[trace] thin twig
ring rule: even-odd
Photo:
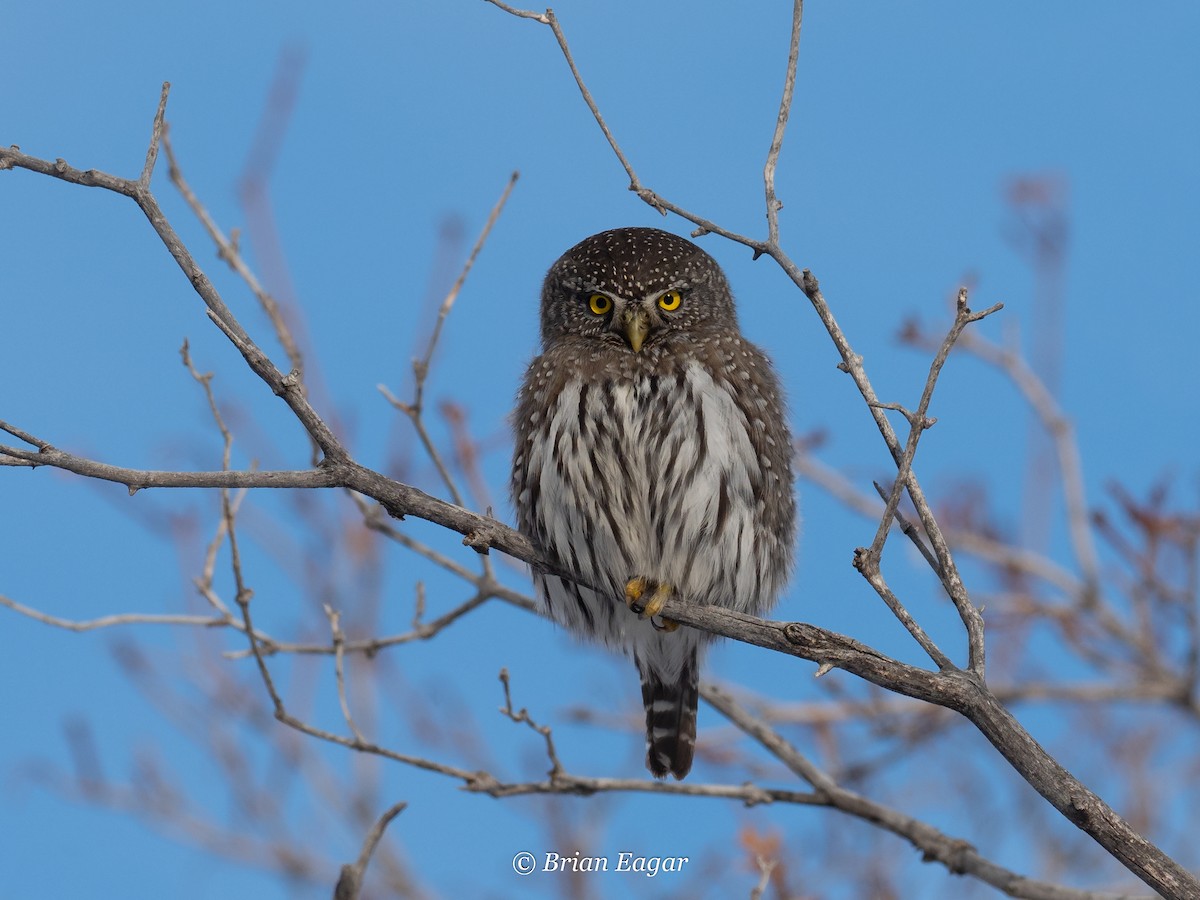
[[[456,505],[466,505],[459,489],[432,440],[424,423],[424,410],[425,388],[433,357],[445,322],[479,254],[483,248],[519,177],[519,173],[514,171],[502,191],[458,276],[442,302],[423,357],[412,362],[415,379],[413,400],[409,403],[400,402],[383,384],[377,387],[390,403],[408,416],[427,455],[433,463]]]
[[[139,179],[139,183],[143,190],[148,190],[159,151],[160,142],[164,135],[164,123],[166,106],[170,88],[170,82],[164,82],[161,89],[159,104],[153,122],[151,140],[147,152],[143,169]]]
[[[107,615],[87,620],[72,620],[54,616],[24,605],[4,595],[0,595],[0,605],[29,618],[55,627],[75,632],[83,632],[123,625],[140,624],[158,624],[209,627],[223,627],[231,624],[225,617],[178,614],[127,613]]]
[[[208,309],[210,317],[235,344],[252,370],[286,403],[328,460],[345,460],[348,456],[347,451],[308,401],[295,378],[288,378],[276,368],[267,356],[251,339],[196,261],[162,211],[149,187],[136,180],[124,179],[94,170],[78,170],[61,159],[52,162],[30,156],[12,148],[0,148],[0,165],[22,168],[75,184],[106,189],[130,197],[144,213],[161,240]]]
[[[463,496],[424,424],[425,389],[433,358],[445,322],[475,262],[505,206],[520,175],[514,170],[489,215],[458,276],[443,300],[423,358],[412,361],[415,380],[413,402],[405,404],[392,395],[382,384],[379,389],[393,406],[405,413],[411,421],[426,454],[433,463],[455,504],[460,507],[466,506]],[[494,574],[491,560],[484,554],[479,562],[484,574],[490,581]]]
[[[935,574],[939,574],[939,566],[936,558],[925,544],[920,535],[920,530],[897,509],[893,513],[894,520],[899,526],[902,532],[915,547]],[[890,493],[877,481],[872,481],[873,486],[880,497],[886,504]]]
[[[768,859],[761,856],[757,856],[755,861],[760,874],[759,880],[751,891],[750,900],[760,900],[769,886],[772,875],[778,864],[778,860]]]
[[[943,670],[950,662],[916,624],[899,603],[884,583],[879,568],[885,542],[898,508],[903,489],[910,479],[912,465],[921,435],[933,422],[927,415],[938,378],[958,337],[966,326],[999,310],[1004,306],[998,303],[980,312],[972,312],[967,305],[967,291],[964,286],[958,293],[955,319],[933,359],[916,411],[911,413],[896,405],[869,401],[869,405],[879,410],[890,408],[901,409],[910,425],[906,446],[897,464],[898,473],[878,524],[875,537],[870,547],[856,551],[855,564],[923,648]],[[937,565],[932,566],[935,573],[941,578],[959,613],[967,633],[969,661],[968,668],[978,676],[983,677],[985,662],[985,648],[982,618],[965,591],[955,590],[948,571],[948,549],[946,555],[938,554]]]
[[[213,538],[206,548],[201,574],[194,580],[197,588],[206,601],[220,613],[228,618],[231,626],[240,628],[241,624],[233,615],[229,608],[220,598],[214,589],[216,564],[220,548],[224,543],[226,535],[226,523],[223,517],[219,519]],[[247,489],[243,488],[235,496],[233,502],[233,510],[235,517],[247,493]]]
[[[511,15],[533,20],[550,27],[575,80],[583,99],[630,180],[629,190],[636,193],[641,200],[664,215],[671,212],[698,226],[693,236],[714,233],[755,250],[756,256],[766,251],[765,243],[726,229],[715,222],[688,211],[669,201],[643,185],[609,128],[585,83],[567,44],[565,35],[552,11],[548,10],[543,14],[517,9],[496,0],[486,0]]]
[[[335,678],[338,698],[344,719],[355,738],[361,742],[366,743],[365,739],[354,720],[350,710],[345,686],[344,669],[344,652],[345,638],[340,625],[340,613],[327,604],[323,604],[323,609],[329,621],[334,651],[335,667]]]
[[[343,865],[334,893],[334,900],[356,900],[360,895],[366,868],[375,849],[391,821],[407,808],[407,803],[399,801],[382,814],[367,834],[358,858],[354,864]]]
[[[1085,586],[1074,574],[1041,554],[1011,546],[979,532],[963,527],[950,527],[943,525],[943,530],[956,552],[963,552],[1009,569],[1041,579],[1069,596],[1076,596]],[[793,462],[794,468],[802,477],[826,491],[848,508],[868,518],[878,520],[884,508],[867,494],[859,490],[845,475],[809,454],[796,454]],[[922,554],[931,567],[936,566],[936,559],[926,546]],[[885,502],[889,492],[876,483],[876,490]],[[904,519],[901,527],[919,531],[918,526]]]
[[[939,669],[944,671],[954,667],[950,659],[927,634],[887,584],[882,574],[877,557],[871,557],[869,549],[857,548],[852,563],[897,619],[916,641]]]
[[[443,326],[477,258],[482,250],[510,195],[519,177],[519,173],[514,170],[505,186],[500,197],[492,209],[481,232],[471,250],[466,261],[439,308],[436,320],[423,359],[414,362],[414,369],[416,376],[416,391],[413,406],[419,411],[423,408],[424,386]]]
[[[213,373],[202,374],[195,368],[190,355],[189,342],[185,339],[180,350],[182,362],[196,382],[202,386],[213,419],[222,437],[223,444],[222,461],[222,471],[230,471],[233,439],[232,434],[221,415],[212,387]]]
[[[304,488],[335,487],[344,483],[344,472],[336,467],[289,471],[248,471],[226,470],[185,472],[134,469],[110,465],[71,454],[54,447],[49,443],[24,434],[6,423],[0,422],[0,429],[21,437],[39,448],[35,451],[0,445],[0,454],[21,461],[30,466],[46,466],[72,472],[86,477],[125,485],[131,494],[149,488]]]
[[[546,744],[546,751],[551,763],[551,768],[547,773],[552,782],[560,774],[564,771],[557,754],[553,740],[551,727],[536,724],[525,708],[514,711],[511,695],[509,674],[507,668],[502,668],[499,674],[499,679],[503,685],[505,705],[498,710],[514,722],[523,723],[542,736]]]
[[[163,149],[167,156],[169,178],[217,247],[218,257],[226,262],[230,267],[247,285],[266,314],[287,356],[292,371],[297,372],[302,382],[304,373],[304,359],[297,343],[285,321],[279,304],[260,282],[242,256],[235,240],[225,234],[201,202],[184,177],[175,154],[168,129],[163,136]]]
[[[775,183],[775,173],[792,104],[803,15],[803,0],[794,0],[790,42],[785,81],[775,127],[764,167],[764,180],[769,244],[778,244],[779,233],[778,214],[783,205],[776,196]]]

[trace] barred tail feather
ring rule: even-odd
[[[677,680],[666,682],[639,661],[642,692],[646,715],[647,743],[647,768],[657,778],[665,778],[669,772],[678,780],[683,779],[691,769],[694,754],[698,700],[698,667],[696,650],[693,649],[680,672]]]

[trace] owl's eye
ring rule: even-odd
[[[681,304],[682,298],[680,291],[676,290],[670,290],[661,295],[658,300],[658,304],[660,308],[666,311],[673,311],[679,308]]]
[[[601,316],[607,314],[612,308],[612,300],[608,296],[598,293],[590,295],[588,304],[590,311],[597,316]]]

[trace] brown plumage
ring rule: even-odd
[[[647,725],[647,766],[656,777],[684,777],[691,767],[695,742],[699,655],[710,636],[661,618],[662,605],[668,597],[760,614],[774,604],[790,572],[796,523],[791,467],[791,443],[777,380],[767,357],[740,335],[729,285],[715,260],[690,241],[657,229],[623,228],[592,235],[566,252],[548,271],[541,296],[542,354],[531,362],[518,398],[512,489],[520,528],[559,564],[599,591],[535,570],[535,588],[544,612],[573,632],[631,655],[641,675]]]

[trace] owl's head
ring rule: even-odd
[[[634,352],[696,338],[713,331],[737,330],[736,319],[729,285],[715,260],[693,242],[659,229],[632,227],[606,231],[584,239],[561,256],[550,269],[544,281],[541,302],[542,341],[545,348],[567,336],[590,338],[617,351]]]

